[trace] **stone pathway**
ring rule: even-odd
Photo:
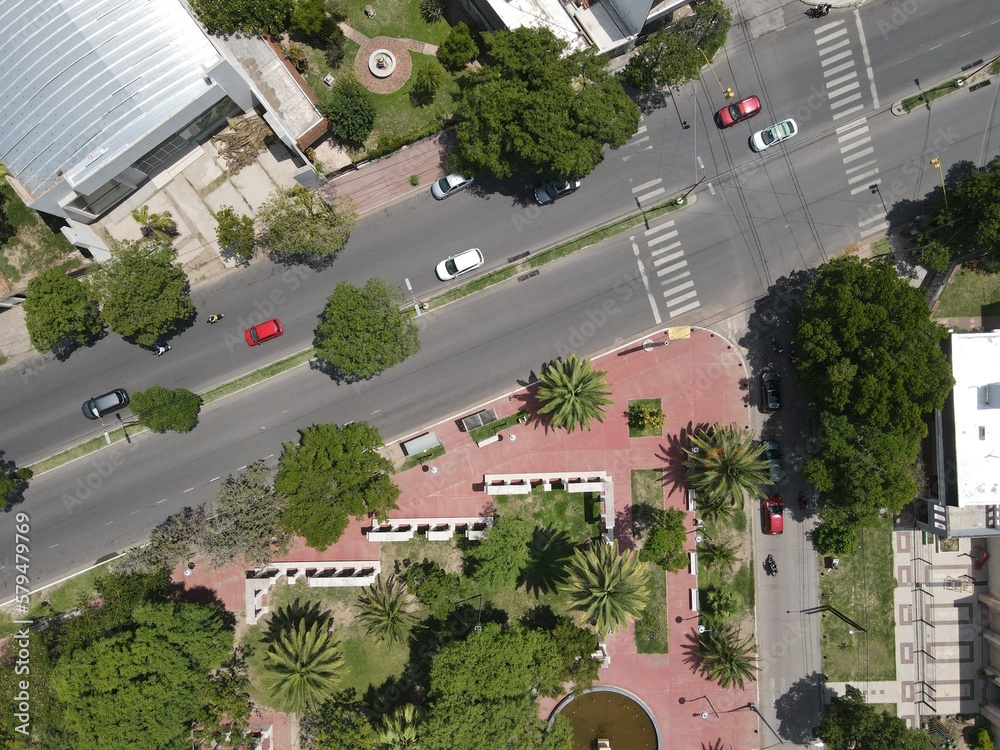
[[[437,53],[437,46],[417,40],[405,38],[395,38],[382,36],[370,38],[345,23],[341,23],[340,27],[348,38],[360,45],[354,64],[354,72],[363,85],[374,93],[381,94],[393,93],[401,88],[409,78],[412,71],[412,61],[409,54],[410,51],[433,56]],[[374,75],[369,68],[369,60],[372,54],[381,49],[389,50],[396,59],[396,68],[391,75],[382,78]]]

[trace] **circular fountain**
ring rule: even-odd
[[[591,750],[597,740],[607,740],[611,750],[659,750],[662,746],[659,728],[649,709],[637,696],[615,687],[598,687],[585,690],[582,694],[569,696],[558,705],[550,718],[550,723],[558,715],[564,716],[570,723],[573,729],[573,750]]]
[[[392,52],[384,48],[374,50],[369,57],[368,66],[369,72],[374,76],[378,78],[387,78],[396,70],[396,58]]]

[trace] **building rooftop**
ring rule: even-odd
[[[222,57],[178,0],[54,0],[50,4],[31,0],[4,0],[0,8],[0,34],[5,41],[0,57],[3,84],[0,93],[0,160],[34,196],[40,195],[72,170],[76,182],[108,161],[207,91],[206,74]]]
[[[953,392],[955,435],[955,482],[958,507],[993,505],[1000,504],[1000,331],[983,333],[955,334],[951,335],[952,365],[953,375],[956,381]]]

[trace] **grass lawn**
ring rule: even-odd
[[[413,39],[439,46],[447,37],[451,27],[447,21],[443,19],[429,25],[420,14],[420,2],[401,2],[397,0],[348,0],[348,25],[371,38],[382,36]],[[375,16],[369,19],[363,11],[366,5],[371,5],[375,12]]]
[[[83,262],[65,236],[45,222],[38,213],[26,206],[6,182],[0,178],[0,203],[16,233],[14,237],[0,248],[0,271],[10,281],[16,283],[50,267],[62,264],[69,270],[79,267]],[[0,174],[7,172],[0,167]]]
[[[893,593],[896,583],[893,577],[891,539],[892,518],[887,517],[874,526],[859,529],[860,548],[855,554],[841,556],[838,571],[825,571],[820,580],[821,599],[867,629],[869,634],[849,633],[852,628],[833,614],[824,613],[821,625],[823,644],[824,672],[831,681],[882,680],[895,680],[895,651],[893,605]]]
[[[962,268],[945,288],[940,298],[940,302],[934,314],[935,318],[952,317],[972,317],[989,312],[983,308],[1000,305],[1000,274],[988,274]]]
[[[520,411],[516,413],[473,429],[468,434],[473,441],[478,442],[496,434],[502,430],[512,427],[522,417],[526,418],[530,415],[524,411]]]
[[[667,575],[660,567],[647,563],[649,574],[649,582],[650,596],[641,620],[637,621],[635,627],[635,640],[638,653],[653,654],[668,654],[668,634],[669,628],[667,602]]]
[[[650,596],[642,618],[635,624],[635,636],[637,651],[641,653],[668,653],[668,639],[669,627],[667,605],[667,574],[657,566],[647,563],[646,567],[649,574],[649,582]],[[663,511],[663,471],[659,469],[632,470],[631,477],[632,501],[634,505],[647,505]],[[635,527],[632,536],[637,536]]]
[[[641,429],[634,429],[630,424],[629,429],[629,437],[632,438],[654,436],[661,436],[663,431],[662,425],[658,428],[648,426]],[[633,406],[649,406],[658,411],[662,412],[661,398],[651,398],[649,399],[637,399],[628,401],[628,408],[630,411]]]
[[[574,546],[582,544],[600,534],[599,495],[592,493],[571,493],[567,491],[554,489],[547,493],[538,488],[528,495],[496,496],[495,507],[498,515],[513,514],[534,523],[536,527],[564,535],[567,541]]]

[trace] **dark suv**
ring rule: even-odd
[[[772,371],[766,371],[761,374],[761,384],[762,404],[764,411],[771,413],[776,412],[781,410],[781,393],[780,376],[776,373]]]
[[[82,407],[83,414],[87,419],[95,420],[105,415],[127,406],[131,402],[128,393],[123,389],[116,389],[97,397],[93,398],[85,402]]]

